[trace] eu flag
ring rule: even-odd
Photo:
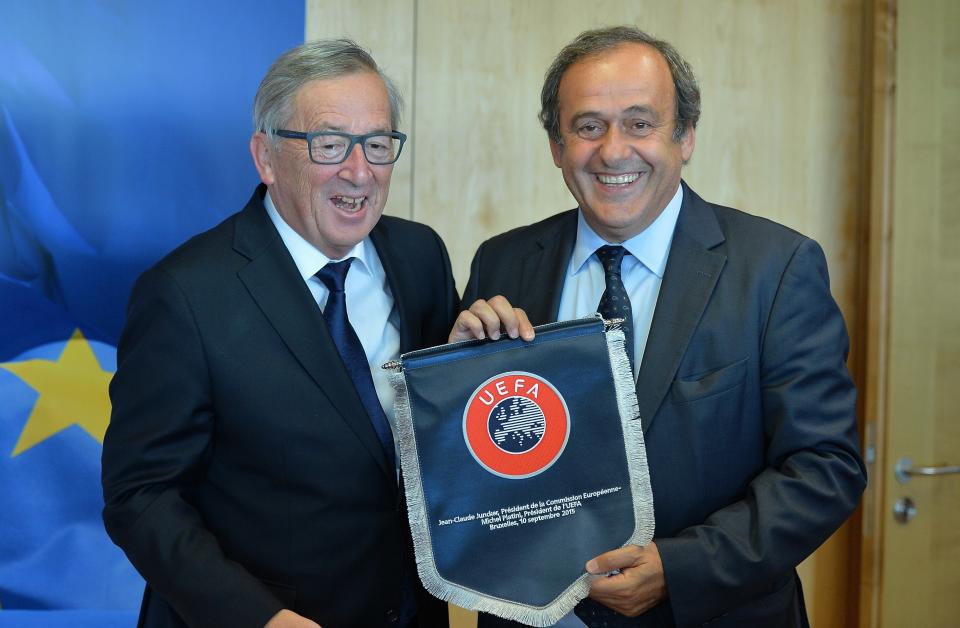
[[[273,58],[303,40],[305,3],[219,0],[213,2],[119,3],[106,0],[4,3],[0,11],[0,458],[0,625],[133,625],[144,584],[120,551],[108,539],[101,524],[100,449],[110,410],[107,386],[115,367],[115,346],[123,323],[126,300],[134,279],[149,265],[192,234],[205,230],[242,206],[258,180],[247,150],[253,94]]]

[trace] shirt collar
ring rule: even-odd
[[[620,244],[634,257],[656,276],[662,279],[683,198],[683,187],[679,185],[676,193],[655,221],[640,233]],[[574,275],[580,272],[591,255],[601,246],[613,244],[605,241],[589,226],[580,210],[578,216],[577,238],[571,262]]]
[[[264,204],[268,214],[295,263],[303,279],[308,280],[327,264],[332,261],[342,261],[329,258],[300,235],[285,221],[276,208],[268,191],[264,199]],[[356,244],[342,259],[356,258],[359,264],[353,263],[352,268],[362,268],[364,272],[370,274],[373,266],[369,257],[371,248],[367,244],[368,237]]]

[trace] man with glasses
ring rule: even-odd
[[[262,182],[243,210],[182,246],[141,276],[134,289],[118,351],[118,370],[110,388],[113,412],[103,449],[104,522],[109,533],[147,580],[140,626],[281,627],[446,625],[446,606],[425,593],[416,576],[391,427],[393,394],[378,365],[406,351],[443,342],[456,316],[458,301],[445,246],[430,228],[383,214],[393,167],[407,138],[397,130],[401,95],[366,52],[348,40],[308,42],[280,56],[263,79],[254,102],[255,131],[249,145]]]

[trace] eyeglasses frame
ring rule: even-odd
[[[342,163],[348,159],[355,145],[359,144],[366,160],[371,165],[390,165],[397,162],[408,135],[398,131],[379,131],[358,135],[335,131],[302,132],[283,129],[274,129],[273,132],[276,136],[288,139],[302,139],[307,142],[309,159],[314,163],[320,165],[336,165]],[[317,161],[312,154],[312,139],[321,135],[331,135],[349,139],[350,143],[347,148],[342,159],[338,161]],[[400,143],[393,160],[388,162],[372,162],[366,154],[365,143],[368,138],[384,136],[399,140]]]

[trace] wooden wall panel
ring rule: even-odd
[[[705,197],[786,223],[820,240],[829,254],[838,298],[851,308],[859,171],[860,39],[860,3],[856,0],[802,3],[717,1],[639,2],[634,0],[598,2],[585,13],[582,2],[543,0],[517,2],[494,0],[483,3],[418,0],[416,93],[417,171],[414,194],[414,216],[438,227],[451,249],[458,278],[465,281],[470,257],[482,238],[544,217],[575,204],[550,159],[546,137],[536,119],[543,73],[558,49],[583,29],[609,24],[632,23],[673,42],[692,63],[702,83],[703,111],[696,151],[684,177]]]

